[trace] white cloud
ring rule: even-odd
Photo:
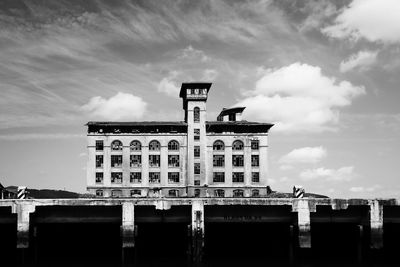
[[[381,188],[381,186],[379,185],[373,185],[375,186],[368,187],[358,186],[352,187],[349,189],[350,191],[355,193],[368,192],[373,192]]]
[[[182,50],[178,56],[178,58],[182,59],[193,60],[200,60],[201,62],[205,62],[209,60],[209,58],[204,52],[204,51],[193,48],[190,44],[189,46]]]
[[[353,179],[355,175],[353,166],[347,166],[337,169],[338,170],[332,169],[327,169],[322,167],[320,168],[312,169],[308,169],[300,173],[300,178],[305,181],[307,181],[319,179],[323,179],[327,181],[349,181]]]
[[[82,138],[83,138],[87,137],[85,135],[77,134],[72,134],[56,133],[52,134],[38,133],[26,133],[24,134],[0,135],[0,140],[14,141],[33,140],[42,140],[61,139]]]
[[[376,61],[378,51],[360,51],[356,54],[351,55],[348,59],[341,62],[340,65],[340,71],[342,72],[346,72],[350,71],[354,69],[359,69],[360,71],[364,71],[369,69]]]
[[[90,117],[99,118],[109,120],[134,120],[143,117],[147,104],[142,98],[132,95],[133,94],[119,92],[114,96],[108,99],[98,96],[91,98],[89,102],[81,107],[81,111],[87,112]]]
[[[345,8],[342,12],[336,19],[334,25],[322,29],[323,33],[331,37],[343,39],[348,38],[353,40],[357,40],[361,38],[365,38],[369,41],[374,42],[395,43],[400,42],[400,1],[396,0],[353,0],[353,2]]]
[[[270,69],[266,70],[262,78],[257,81],[256,88],[245,95],[248,97],[236,104],[239,106],[243,106],[247,107],[244,117],[249,119],[275,123],[274,130],[289,132],[318,132],[335,129],[334,125],[338,122],[339,116],[339,108],[350,105],[354,98],[365,93],[365,88],[352,85],[349,81],[343,81],[337,82],[335,78],[322,75],[320,67],[299,63],[295,63],[278,69]]]
[[[169,96],[174,97],[178,97],[180,90],[175,80],[180,73],[181,72],[175,71],[171,71],[168,76],[163,78],[159,83],[157,87],[158,92],[161,92],[166,94]]]
[[[324,158],[325,158],[327,154],[326,149],[320,146],[318,147],[306,147],[295,149],[280,158],[279,162],[282,163],[288,164],[301,163],[315,163],[319,162]]]
[[[218,71],[217,71],[214,69],[206,69],[203,74],[202,78],[200,78],[204,81],[214,81],[218,75]]]
[[[292,165],[282,164],[284,165],[280,165],[279,168],[280,170],[285,171],[290,170],[294,168]]]

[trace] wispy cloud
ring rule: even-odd
[[[42,140],[61,139],[82,138],[86,138],[86,136],[85,135],[77,134],[72,134],[56,133],[52,134],[38,133],[27,133],[25,134],[16,134],[10,135],[12,134],[4,135],[0,135],[0,140],[9,141],[13,141],[34,140]]]
[[[376,62],[377,58],[378,51],[360,51],[356,54],[351,55],[348,59],[341,62],[340,65],[340,71],[342,72],[346,72],[357,69],[361,71],[364,71],[369,69]]]

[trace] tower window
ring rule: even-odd
[[[200,156],[200,146],[194,146],[194,156],[195,158],[199,158]]]
[[[200,140],[200,129],[194,129],[194,140]]]
[[[95,145],[96,152],[97,151],[103,151],[104,147],[104,145],[103,140],[96,140]]]
[[[194,163],[194,174],[200,174],[200,163]]]
[[[193,111],[194,121],[195,122],[200,122],[200,109],[199,107],[195,107]]]
[[[194,192],[194,197],[200,197],[200,193],[201,193],[200,189],[195,189]]]
[[[259,155],[251,155],[251,166],[254,167],[258,167],[259,165]]]
[[[259,140],[251,140],[251,149],[254,150],[259,150]]]
[[[259,178],[259,172],[252,172],[252,182],[255,183],[259,183],[260,179]]]
[[[96,172],[96,178],[95,182],[98,184],[102,184],[103,182],[103,172]]]
[[[103,167],[104,157],[103,155],[96,155],[96,168],[101,168]]]
[[[122,142],[118,140],[116,140],[112,142],[111,145],[111,150],[116,151],[122,151],[123,147]]]

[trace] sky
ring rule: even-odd
[[[399,170],[400,130],[400,0],[272,0],[238,1],[206,0],[202,1],[66,0],[0,0],[0,182],[4,185],[23,185],[33,188],[63,189],[85,193],[87,150],[85,123],[92,120],[115,121],[183,120],[182,103],[178,96],[181,82],[204,81],[213,83],[207,104],[207,120],[215,120],[222,107],[246,106],[244,120],[274,123],[269,135],[269,183],[273,190],[291,192],[293,185],[302,185],[306,191],[341,198],[391,198],[400,196]]]

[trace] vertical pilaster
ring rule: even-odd
[[[123,147],[122,162],[122,167],[123,177],[122,186],[126,188],[127,187],[129,186],[130,182],[130,145],[128,142],[126,145],[125,143]],[[123,190],[122,194],[124,195],[122,196],[128,197],[131,195],[130,194],[129,190]]]
[[[251,185],[251,152],[252,152],[251,148],[250,139],[247,139],[245,144],[244,151],[244,184],[246,188],[250,187]],[[251,193],[246,190],[246,191],[246,194]],[[250,196],[252,194],[250,194],[246,196]]]
[[[15,212],[17,213],[17,247],[18,249],[22,249],[29,248],[29,239],[30,219],[30,214],[34,212],[35,212],[35,205],[29,202],[28,203],[24,202],[21,201],[16,204],[16,208]]]
[[[147,143],[143,143],[142,146],[142,186],[146,188],[149,187],[149,153],[148,140],[146,140]]]
[[[311,248],[311,232],[310,215],[310,211],[309,204],[308,200],[302,199],[297,199],[293,204],[293,211],[297,211],[298,219],[298,229],[299,247],[302,248]]]
[[[167,144],[165,145],[161,145],[160,158],[160,183],[161,187],[164,187],[168,185],[168,149]]]
[[[383,248],[383,207],[379,202],[378,200],[372,200],[370,203],[370,221],[371,233],[370,248],[375,249],[379,249]]]

